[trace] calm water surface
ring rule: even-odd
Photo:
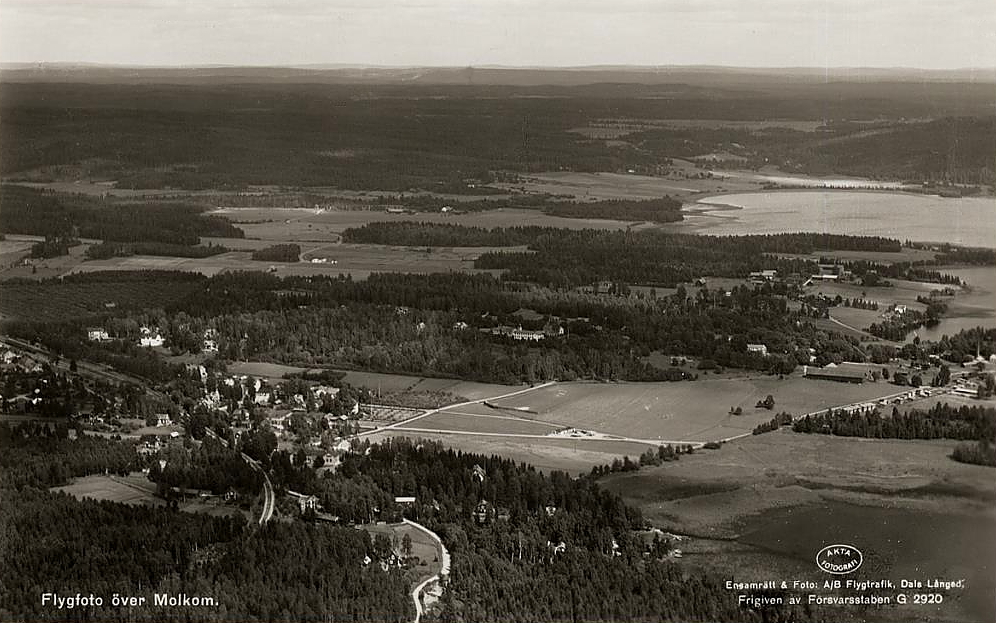
[[[793,191],[789,192],[747,193],[708,197],[686,205],[686,225],[701,233],[722,235],[779,233],[808,231],[852,235],[875,235],[906,240],[952,243],[969,246],[996,248],[996,199],[990,197],[944,198],[935,196],[885,192],[835,191]]]

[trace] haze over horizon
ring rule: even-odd
[[[369,67],[477,67],[544,68],[712,66],[734,68],[790,68],[963,69],[996,67],[996,4],[986,0],[932,0],[879,2],[872,6],[862,0],[703,0],[695,2],[673,0],[545,0],[537,3],[526,0],[345,0],[239,0],[194,2],[189,0],[4,0],[0,7],[0,63],[65,63],[168,67],[224,66],[289,67],[330,66]]]

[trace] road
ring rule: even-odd
[[[263,475],[264,479],[263,487],[264,495],[264,503],[260,518],[258,522],[261,526],[266,524],[272,517],[275,506],[275,493],[271,482],[268,475],[259,462],[253,459],[243,452],[240,452],[240,456],[252,467]],[[226,448],[230,447],[228,441],[222,438],[214,431],[209,427],[205,427],[205,433],[220,442]]]
[[[437,534],[422,525],[407,519],[403,519],[404,523],[422,532],[431,538],[435,542],[440,554],[441,568],[439,572],[418,584],[412,591],[412,597],[416,611],[416,615],[414,619],[414,623],[420,623],[420,619],[424,612],[421,595],[425,588],[432,583],[438,581],[449,574],[451,558],[448,551]]]
[[[263,475],[264,479],[263,487],[264,491],[264,502],[262,511],[258,522],[261,527],[271,520],[275,507],[275,493],[271,482],[268,475],[259,462],[253,459],[244,453],[240,453],[244,460],[257,471]]]

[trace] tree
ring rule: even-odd
[[[401,545],[402,553],[405,558],[410,558],[412,555],[412,540],[409,534],[405,533],[402,539]]]
[[[950,381],[950,370],[948,366],[942,364],[939,369],[938,373],[933,380],[932,385],[936,387],[942,387],[947,385]]]

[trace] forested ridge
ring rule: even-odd
[[[991,183],[994,175],[991,154],[994,126],[990,118],[993,96],[986,84],[904,84],[899,83],[823,84],[820,95],[798,85],[732,90],[702,89],[681,85],[606,85],[527,87],[476,85],[283,85],[281,94],[271,85],[131,85],[125,90],[118,84],[10,84],[2,101],[5,124],[0,163],[4,177],[46,178],[63,167],[97,179],[115,179],[121,188],[239,189],[250,185],[319,186],[352,189],[468,193],[495,180],[496,172],[581,171],[654,172],[674,158],[731,151],[752,166],[775,163],[787,170],[861,175],[876,178]],[[932,121],[824,124],[817,133],[781,128],[717,127],[708,119],[898,119],[902,117]],[[571,129],[628,120],[700,119],[703,127],[637,126],[611,140],[592,139]]]
[[[675,295],[647,299],[607,297],[516,285],[484,275],[374,275],[364,281],[327,277],[287,277],[248,272],[223,274],[194,282],[189,294],[174,299],[164,312],[130,314],[130,319],[107,318],[105,324],[123,339],[96,345],[83,340],[87,319],[58,322],[8,321],[5,326],[12,334],[43,342],[68,357],[83,357],[123,366],[149,379],[167,379],[176,374],[158,357],[134,344],[139,325],[157,325],[176,352],[200,349],[200,336],[206,329],[215,329],[220,357],[232,360],[251,358],[291,363],[446,376],[503,382],[588,378],[642,380],[676,380],[688,377],[679,370],[654,368],[641,359],[655,350],[704,358],[702,367],[729,366],[784,373],[809,360],[809,348],[815,348],[826,362],[860,357],[855,341],[815,328],[803,313],[790,311],[785,297],[772,288],[739,287],[727,293],[705,288],[691,294],[680,288]],[[492,332],[498,325],[520,325],[537,331],[554,323],[565,331],[528,344]],[[747,342],[768,344],[768,358],[746,352]],[[514,314],[522,307],[535,310],[544,319],[532,322]]]

